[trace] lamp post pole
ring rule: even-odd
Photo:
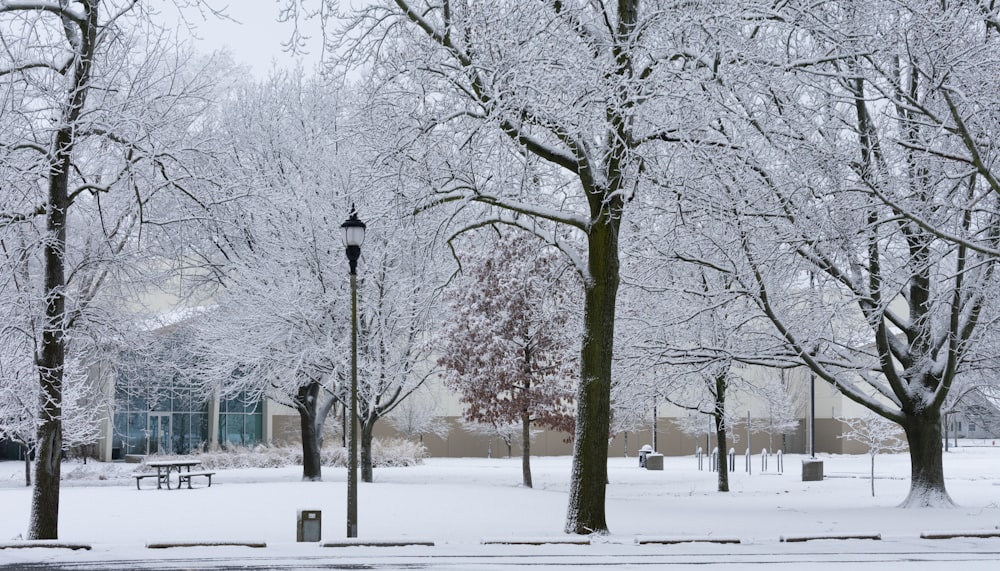
[[[352,331],[351,338],[351,380],[349,421],[350,431],[348,469],[347,529],[347,537],[352,538],[357,537],[357,444],[356,420],[357,416],[357,281],[356,272],[352,270],[350,276],[351,298]]]
[[[360,246],[364,239],[365,224],[358,219],[355,207],[352,205],[350,217],[342,224],[343,238],[350,270],[351,308],[351,380],[349,414],[347,424],[350,428],[347,486],[347,538],[356,538],[358,525],[357,506],[357,433],[356,427],[357,411],[357,271],[357,263],[360,256]]]

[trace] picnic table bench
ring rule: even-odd
[[[140,483],[143,478],[156,478],[157,484],[157,489],[161,489],[165,485],[167,489],[171,489],[170,473],[177,471],[178,489],[186,481],[188,489],[192,489],[191,483],[192,477],[203,476],[208,479],[208,487],[211,487],[211,477],[216,473],[209,471],[192,471],[192,467],[201,465],[200,460],[192,459],[177,459],[175,460],[160,460],[146,461],[145,466],[149,468],[155,468],[156,471],[136,472],[132,474],[136,481],[137,489],[141,489]]]
[[[179,472],[178,477],[178,488],[185,482],[187,483],[188,489],[191,489],[191,478],[201,476],[207,477],[208,483],[207,487],[211,487],[211,479],[215,472],[207,471],[189,471],[183,472]]]

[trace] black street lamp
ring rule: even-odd
[[[342,225],[342,237],[349,263],[350,273],[351,301],[351,379],[349,424],[350,430],[348,465],[347,537],[356,539],[358,522],[357,517],[357,436],[356,429],[357,407],[357,282],[356,277],[357,263],[360,256],[360,248],[364,240],[366,225],[358,219],[355,206],[352,204],[350,216]]]

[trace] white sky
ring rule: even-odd
[[[231,52],[236,62],[250,66],[255,76],[262,77],[275,65],[282,67],[290,67],[299,59],[307,69],[319,62],[322,43],[318,21],[312,20],[300,22],[300,28],[310,35],[307,45],[308,54],[298,58],[283,50],[282,43],[288,41],[293,31],[292,23],[278,23],[278,17],[285,0],[217,0],[212,2],[213,7],[224,8],[233,20],[223,20],[190,8],[184,11],[186,21],[195,27],[195,45],[201,51],[208,53],[225,48]],[[183,28],[183,23],[176,8],[169,2],[157,4],[165,26]]]

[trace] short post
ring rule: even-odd
[[[778,473],[783,473],[783,451],[779,449],[776,454],[776,459],[777,469]]]
[[[750,460],[749,458],[752,440],[751,425],[751,419],[750,412],[748,409],[747,414],[746,426],[747,438],[747,445],[748,457],[747,461],[748,473],[752,473],[750,466]]]
[[[802,481],[823,481],[823,463],[821,460],[811,459],[804,459],[802,462]]]
[[[718,447],[715,447],[712,452],[710,460],[711,466],[711,471],[716,472],[718,471],[719,455],[719,451]]]
[[[646,457],[645,468],[652,471],[659,470],[663,470],[663,455],[655,452],[650,452]]]
[[[736,452],[734,447],[731,447],[729,451],[729,458],[728,465],[731,471],[735,464],[735,458]]]
[[[761,458],[762,462],[761,467],[761,471],[762,473],[767,471],[767,462],[768,450],[764,447],[761,452]]]
[[[703,470],[703,449],[700,446],[697,448],[696,455],[699,472]]]

